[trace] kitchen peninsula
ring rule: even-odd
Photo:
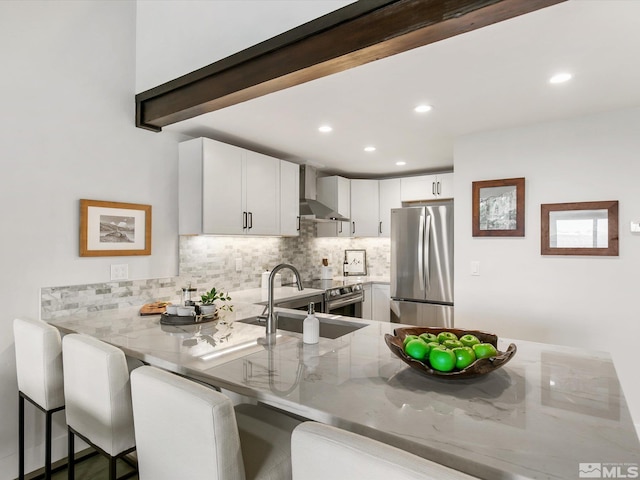
[[[267,348],[257,343],[257,338],[264,336],[264,327],[241,323],[242,319],[260,314],[264,306],[238,303],[234,312],[217,321],[182,327],[160,325],[158,316],[140,317],[134,310],[79,315],[51,320],[61,331],[86,333],[118,346],[128,354],[151,364],[218,386],[303,417],[330,424],[372,437],[480,478],[502,478],[565,479],[579,478],[580,463],[610,465],[621,473],[640,464],[640,445],[609,354],[517,340],[518,352],[510,363],[484,377],[459,381],[450,381],[428,378],[410,369],[390,352],[384,341],[384,334],[391,333],[397,325],[349,318],[349,322],[363,322],[364,327],[336,339],[321,338],[317,345],[304,345],[299,334],[281,331],[274,346]],[[499,350],[505,350],[510,340],[500,339]]]

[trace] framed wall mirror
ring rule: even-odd
[[[599,202],[588,202],[545,204],[541,204],[541,255],[581,255],[604,256],[618,256],[618,201],[603,201]]]

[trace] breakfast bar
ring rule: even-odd
[[[498,346],[503,352],[513,341],[517,346],[517,353],[507,365],[486,375],[472,379],[450,380],[428,377],[408,367],[389,350],[383,338],[400,325],[348,318],[348,322],[360,322],[365,326],[336,339],[321,338],[316,345],[302,344],[302,335],[280,330],[275,345],[266,346],[257,341],[264,336],[264,327],[241,322],[262,312],[262,305],[237,304],[234,312],[212,322],[182,326],[160,325],[160,315],[141,317],[134,310],[77,315],[50,321],[64,333],[77,332],[91,335],[122,348],[127,354],[145,362],[236,393],[296,415],[350,430],[382,441],[450,467],[485,479],[578,479],[584,464],[631,478],[640,463],[640,444],[610,356],[604,353],[518,340],[499,339]]]

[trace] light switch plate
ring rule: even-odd
[[[478,261],[471,261],[470,267],[471,275],[474,276],[479,276],[480,274],[480,262]]]
[[[630,224],[630,231],[633,233],[640,233],[640,221],[631,221]]]

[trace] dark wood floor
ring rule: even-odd
[[[76,463],[75,469],[75,480],[108,480],[108,462],[107,458],[99,454],[97,454]],[[117,472],[118,478],[134,469],[122,460],[118,460]],[[65,467],[56,471],[52,476],[52,480],[67,480],[68,476],[68,469]],[[37,479],[41,479],[45,477],[42,473],[38,472],[38,474],[30,475],[26,475],[26,480]],[[128,478],[138,480],[138,474]],[[61,464],[66,463],[66,459],[61,462],[56,462]]]

